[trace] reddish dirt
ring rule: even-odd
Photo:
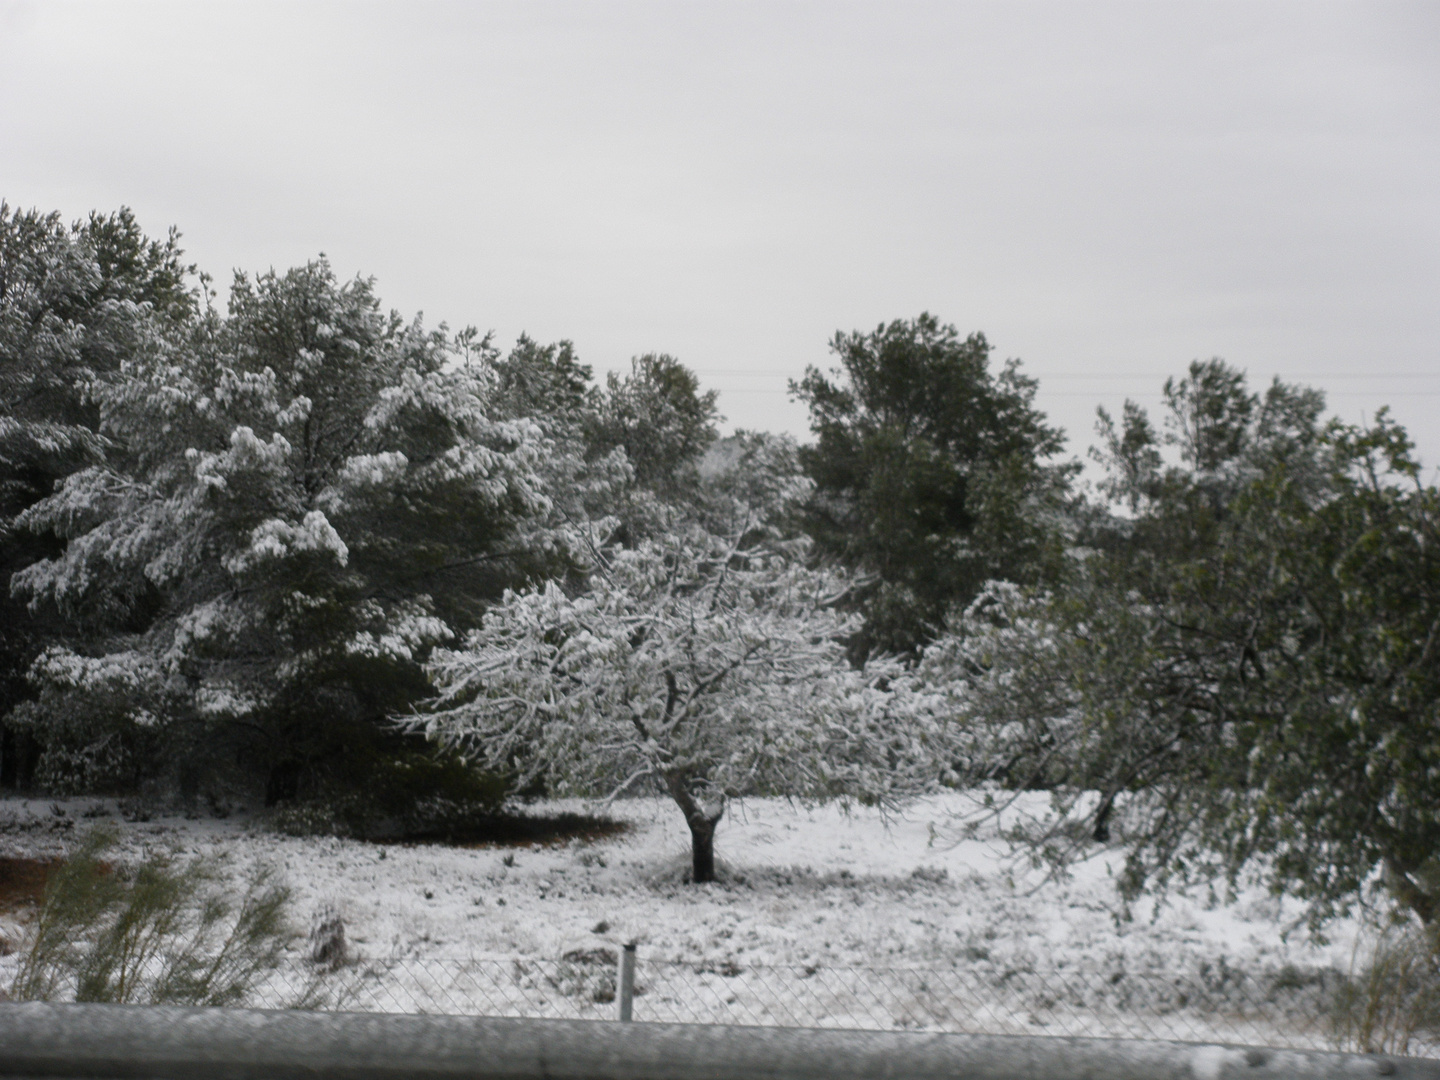
[[[50,873],[62,865],[63,859],[50,859],[0,857],[0,913],[38,906],[43,899],[46,882]]]

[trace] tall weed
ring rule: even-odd
[[[1361,1052],[1405,1055],[1434,1047],[1440,1040],[1440,940],[1434,930],[1405,923],[1386,926],[1377,933],[1363,962],[1358,960],[1336,998],[1332,1016],[1333,1032],[1337,1046]]]
[[[89,832],[76,852],[47,882],[44,902],[10,993],[14,999],[150,1004],[231,1005],[241,1003],[264,976],[277,967],[287,942],[293,937],[287,917],[290,892],[263,868],[252,873],[238,900],[214,860],[152,856],[132,868],[105,859],[117,841],[114,831],[102,828]]]

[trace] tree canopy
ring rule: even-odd
[[[124,759],[113,746],[141,741],[156,724],[193,733],[193,763],[224,746],[226,731],[263,758],[272,800],[288,795],[365,730],[428,690],[419,666],[434,644],[475,623],[484,605],[510,583],[564,561],[564,542],[538,469],[544,439],[529,422],[490,419],[489,345],[382,313],[367,280],[338,284],[324,261],[285,273],[235,279],[228,318],[208,318],[187,341],[156,341],[122,360],[119,379],[92,387],[102,433],[114,446],[105,461],[80,470],[18,517],[17,526],[62,537],[65,550],[14,575],[11,587],[38,608],[57,611],[82,638],[49,651],[34,671],[42,692],[15,719],[46,731],[51,784],[95,785],[94,770]],[[135,688],[126,708],[113,699],[116,678]]]
[[[666,499],[675,500],[693,480],[699,459],[717,435],[717,390],[700,391],[698,378],[675,358],[665,354],[647,354],[634,358],[630,375],[608,374],[604,391],[594,395],[588,434],[592,454],[599,454],[623,447],[638,484]]]
[[[713,834],[729,800],[754,795],[782,795],[811,801],[847,797],[880,804],[937,787],[944,767],[943,726],[927,715],[898,710],[885,682],[898,672],[878,663],[862,674],[844,663],[842,642],[854,619],[835,610],[848,584],[840,575],[806,569],[803,541],[740,543],[744,533],[724,538],[692,526],[665,539],[611,552],[595,569],[588,590],[573,597],[554,584],[504,596],[459,650],[438,650],[430,668],[441,697],[414,725],[489,766],[545,779],[556,792],[613,797],[638,785],[662,788],[676,802],[692,834],[692,881],[714,879]]]
[[[1120,429],[1101,416],[1112,496],[1132,512],[1097,529],[1083,572],[1064,589],[975,611],[971,633],[931,659],[966,685],[964,708],[987,738],[975,740],[977,772],[1003,767],[1014,781],[1053,787],[1058,815],[1034,837],[1047,855],[1063,864],[1082,847],[1062,820],[1082,813],[1094,838],[1119,844],[1129,853],[1124,887],[1131,896],[1153,882],[1262,874],[1274,889],[1307,900],[1314,926],[1354,903],[1377,873],[1395,899],[1428,923],[1437,916],[1440,801],[1428,780],[1440,754],[1440,495],[1420,482],[1407,438],[1383,414],[1368,429],[1323,422],[1319,395],[1277,382],[1262,396],[1248,392],[1242,374],[1214,360],[1165,386],[1170,416],[1163,438],[1133,406]],[[1160,452],[1169,444],[1181,459],[1167,467]]]
[[[58,552],[64,543],[53,533],[14,527],[18,515],[54,490],[55,484],[77,470],[104,461],[110,444],[99,428],[99,412],[90,390],[115,379],[124,358],[153,340],[177,334],[197,310],[196,292],[186,284],[192,269],[184,264],[175,230],[163,242],[147,238],[128,209],[66,225],[58,213],[19,212],[0,201],[0,580]],[[0,597],[0,717],[29,695],[25,676],[38,654],[64,636],[64,628],[46,614],[33,612],[6,591]],[[35,743],[12,726],[0,726],[0,783],[30,782],[37,757]]]
[[[815,442],[800,452],[815,488],[805,523],[820,549],[875,581],[864,597],[865,625],[858,652],[909,652],[941,629],[947,609],[969,603],[987,580],[999,578],[1025,583],[1051,579],[1059,570],[1064,552],[1062,510],[1074,467],[1050,462],[1063,447],[1063,437],[1032,404],[1037,385],[1013,360],[991,372],[989,343],[978,333],[962,340],[954,327],[926,313],[913,320],[898,320],[869,332],[837,333],[830,346],[841,365],[828,376],[813,367],[790,391],[808,405]]]

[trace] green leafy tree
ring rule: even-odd
[[[588,433],[592,455],[601,455],[622,447],[639,486],[666,499],[681,499],[694,480],[699,460],[717,436],[717,391],[700,391],[698,378],[678,360],[665,354],[647,354],[633,359],[631,373],[623,377],[610,372],[604,390],[596,396]]]
[[[947,609],[967,604],[990,578],[1035,583],[1056,574],[1063,556],[1062,511],[1075,467],[1048,462],[1064,445],[1061,430],[1048,426],[1033,404],[1036,382],[1020,373],[1018,361],[1009,361],[997,372],[990,371],[990,345],[979,333],[962,340],[955,329],[924,313],[915,320],[898,320],[868,333],[837,333],[830,346],[842,365],[828,377],[813,367],[790,391],[808,405],[815,443],[801,449],[802,461],[815,486],[807,523],[820,549],[875,580],[863,604],[866,622],[857,651],[914,651],[942,627]]]
[[[1173,880],[1237,879],[1252,868],[1276,890],[1305,900],[1315,927],[1362,898],[1367,882],[1380,880],[1392,898],[1428,924],[1440,913],[1440,799],[1431,780],[1440,760],[1440,495],[1421,483],[1408,438],[1383,413],[1369,429],[1322,423],[1323,401],[1315,392],[1276,383],[1262,396],[1249,393],[1240,374],[1213,360],[1165,387],[1171,416],[1163,437],[1132,406],[1120,431],[1102,416],[1114,497],[1132,511],[1090,537],[1095,550],[1066,589],[1027,600],[966,643],[961,707],[990,740],[990,760],[1007,755],[1055,790],[1054,814],[1030,838],[1060,866],[1097,838],[1127,850],[1126,894]],[[1166,466],[1161,453],[1168,445],[1180,461]]]
[[[582,439],[585,425],[594,421],[593,368],[580,362],[570,341],[563,341],[549,345],[541,345],[523,333],[509,354],[495,362],[496,382],[493,396],[494,408],[498,416],[511,419],[529,418],[540,424],[554,437]]]
[[[1257,734],[1251,768],[1265,781],[1253,806],[1253,822],[1241,854],[1253,848],[1273,858],[1278,879],[1325,910],[1355,894],[1377,868],[1390,894],[1428,925],[1440,918],[1440,797],[1432,780],[1440,771],[1440,490],[1421,484],[1409,437],[1382,414],[1369,429],[1338,427],[1329,436],[1335,452],[1334,494],[1314,509],[1291,502],[1272,552],[1279,566],[1269,597],[1290,602],[1268,615],[1271,649],[1257,652],[1256,680],[1268,692],[1255,710]]]

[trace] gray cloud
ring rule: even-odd
[[[129,203],[153,231],[179,223],[193,257],[214,273],[287,265],[326,251],[341,271],[375,273],[389,302],[437,320],[575,341],[583,357],[604,370],[652,348],[673,352],[704,373],[733,424],[804,431],[804,412],[785,400],[784,379],[826,359],[829,334],[927,310],[988,336],[1042,379],[1042,402],[1084,448],[1096,402],[1149,397],[1190,359],[1222,354],[1265,383],[1273,374],[1322,386],[1349,420],[1390,401],[1433,467],[1440,459],[1440,21],[1432,4],[613,4],[0,4],[0,195],[72,215]]]

